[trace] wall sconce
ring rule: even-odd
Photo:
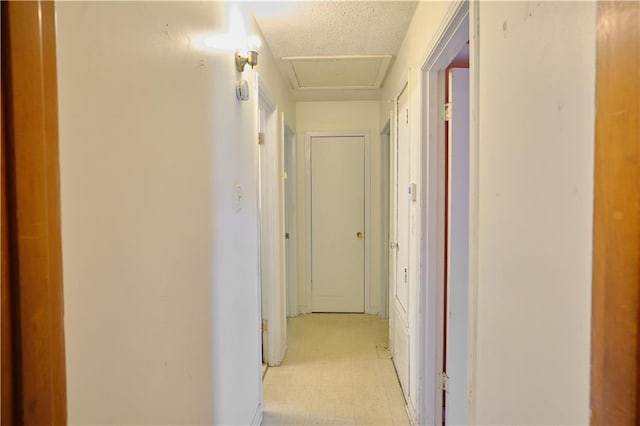
[[[238,51],[235,52],[235,57],[236,67],[239,72],[243,72],[246,64],[250,65],[252,69],[258,64],[258,52],[253,50],[249,50],[244,56]]]

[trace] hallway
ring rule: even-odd
[[[15,398],[1,412],[44,419],[33,424],[224,425],[295,424],[588,424],[620,413],[632,425],[639,419],[637,375],[621,373],[638,370],[639,253],[637,165],[638,82],[640,2],[438,1],[253,1],[73,2],[3,2],[4,59],[4,176],[5,296],[9,368],[2,393]],[[363,154],[343,165],[326,153],[326,177],[340,179],[333,169],[365,176],[356,193],[320,205],[314,194],[319,187],[316,141],[365,137]],[[309,312],[343,310],[314,307],[314,293],[339,275],[358,285],[358,314],[313,314]],[[313,235],[329,240],[329,229],[354,245],[350,271],[319,268]],[[446,71],[463,48],[469,57],[469,99],[453,102],[454,75]],[[318,223],[321,206],[344,207],[349,200],[365,206],[353,224]],[[464,156],[458,155],[453,115],[461,112],[469,125]],[[322,243],[328,257],[347,247],[338,238]],[[327,178],[326,194],[337,195],[337,184]],[[261,358],[276,366],[261,374]]]
[[[388,321],[373,315],[353,314],[310,314],[288,319],[288,351],[281,367],[269,367],[263,382],[264,425],[344,424],[409,425],[405,409],[405,403],[395,371],[387,349],[388,341]]]

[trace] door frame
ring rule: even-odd
[[[67,415],[62,260],[60,213],[59,158],[55,17],[55,3],[46,1],[3,2],[1,6],[2,28],[2,147],[2,308],[2,424],[67,424]]]
[[[421,140],[422,147],[420,157],[422,173],[420,195],[420,247],[419,334],[419,379],[421,383],[419,422],[423,424],[442,424],[442,384],[440,375],[443,363],[444,328],[444,253],[445,245],[444,190],[446,181],[445,170],[445,136],[444,131],[445,69],[464,45],[469,41],[470,57],[470,94],[469,191],[469,256],[468,295],[469,299],[467,327],[468,341],[468,397],[467,416],[471,424],[475,423],[474,410],[475,402],[473,390],[475,386],[476,317],[478,190],[478,175],[477,171],[478,155],[478,72],[477,67],[478,3],[456,0],[449,9],[432,43],[426,51],[420,70]]]
[[[397,263],[395,257],[397,252],[391,246],[397,239],[396,225],[397,217],[397,199],[398,195],[397,172],[397,137],[396,133],[397,119],[397,101],[389,113],[390,136],[389,137],[389,177],[388,181],[389,187],[389,231],[388,270],[388,278],[389,282],[388,295],[388,300],[389,340],[388,344],[391,356],[393,357],[393,342],[394,311],[396,276]]]
[[[312,312],[312,288],[311,284],[312,270],[311,226],[312,222],[311,205],[311,139],[315,137],[363,137],[364,141],[365,189],[364,187],[365,207],[365,252],[364,257],[365,261],[364,276],[364,310],[367,314],[371,313],[370,293],[370,269],[371,211],[370,205],[371,197],[370,142],[369,131],[325,131],[321,132],[311,131],[305,133],[305,217],[306,221],[305,238],[306,259],[305,288],[305,306],[307,314]]]
[[[283,169],[286,158],[290,167],[285,171],[286,175],[284,187],[285,232],[287,232],[286,225],[286,217],[289,217],[289,226],[288,230],[289,236],[289,256],[285,251],[286,267],[286,288],[287,314],[290,318],[299,315],[298,296],[298,243],[297,206],[297,184],[296,139],[295,133],[287,123],[283,112],[282,115],[282,135],[283,157]],[[289,185],[292,190],[288,191]]]
[[[265,334],[267,342],[266,361],[269,366],[276,366],[282,363],[286,350],[286,268],[284,230],[284,166],[282,136],[283,120],[278,107],[257,73],[255,74],[258,97],[257,108],[265,113],[264,141],[258,147],[265,163],[276,166],[268,170],[262,170],[258,177],[261,182],[257,189],[262,191],[262,205],[259,211],[260,233],[260,273],[262,298],[266,297],[265,310],[260,316],[266,320],[266,329]]]
[[[640,417],[640,301],[640,210],[637,203],[640,199],[640,153],[638,147],[640,132],[640,106],[638,102],[640,63],[640,30],[637,24],[640,19],[640,5],[636,2],[617,2],[599,1],[597,5],[596,26],[596,118],[595,131],[592,287],[591,328],[590,423],[594,425],[605,424],[638,424]]]
[[[448,81],[448,102],[451,102],[451,112],[446,137],[446,191],[445,195],[446,211],[445,236],[446,240],[444,292],[445,296],[444,311],[444,348],[443,355],[447,385],[446,398],[443,404],[444,410],[444,424],[468,424],[468,405],[459,402],[463,396],[466,402],[469,394],[468,379],[468,278],[469,234],[468,230],[469,214],[468,170],[470,115],[469,104],[469,68],[447,67],[445,77]],[[465,72],[467,76],[466,98],[466,112],[463,107],[459,109],[464,111],[464,115],[456,114],[456,102],[464,91],[456,92],[453,72]],[[461,139],[455,135],[460,130],[464,130],[466,125],[466,139]],[[460,360],[456,355],[461,351],[466,358]],[[466,184],[468,188],[457,190]],[[465,162],[463,171],[460,162]],[[459,276],[464,269],[464,277]],[[465,144],[456,145],[457,141]],[[458,373],[465,372],[456,376],[456,369]],[[460,219],[460,214],[466,217]],[[461,125],[455,121],[460,120]]]
[[[391,114],[380,131],[380,163],[381,171],[380,175],[381,183],[380,187],[381,207],[381,247],[382,247],[380,260],[383,267],[383,271],[386,270],[386,278],[383,273],[382,275],[386,281],[386,288],[381,281],[380,300],[380,306],[378,315],[382,318],[389,318],[391,309],[390,287],[392,287],[390,279],[391,241],[391,199],[392,195],[391,186],[391,153],[392,143],[391,126],[392,119]]]

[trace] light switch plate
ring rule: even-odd
[[[409,187],[408,188],[408,192],[409,200],[413,202],[414,202],[417,200],[417,196],[416,191],[417,193],[417,187],[415,183],[411,183]]]

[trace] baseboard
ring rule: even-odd
[[[251,422],[251,426],[260,426],[262,422],[263,417],[262,404],[259,404],[253,418]]]
[[[406,409],[410,424],[413,425],[418,425],[417,418],[417,414],[415,409],[412,404],[410,399],[406,401],[405,409]]]

